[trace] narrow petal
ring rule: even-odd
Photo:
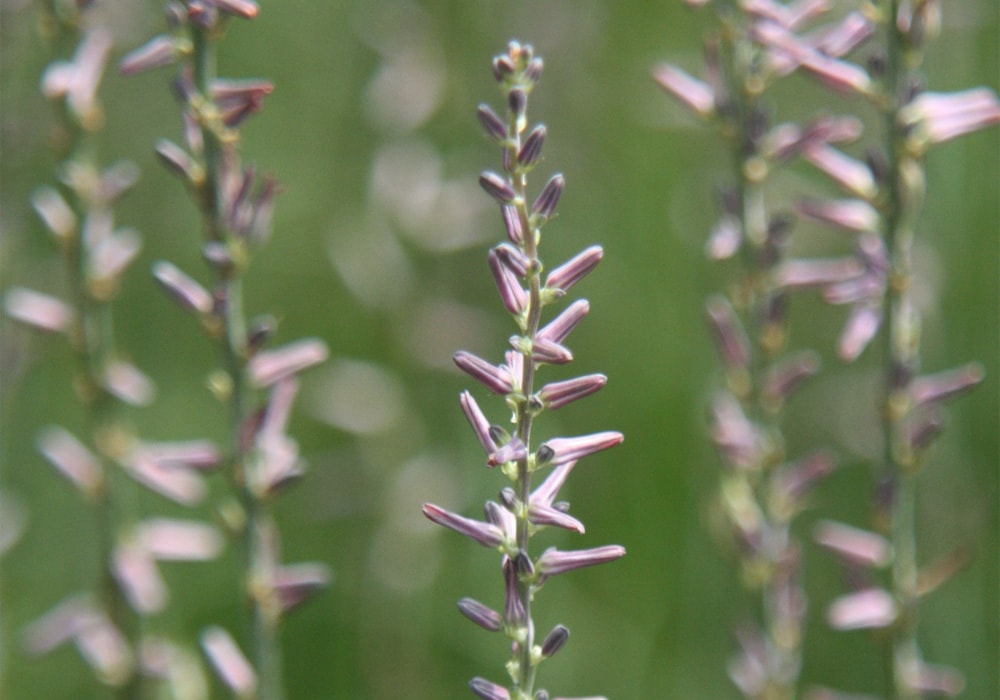
[[[463,412],[472,427],[479,441],[487,455],[493,454],[498,450],[498,446],[490,434],[490,424],[474,399],[468,391],[463,391],[460,396],[460,401]]]
[[[553,507],[539,503],[533,502],[529,505],[528,520],[535,525],[546,525],[558,527],[576,532],[580,534],[584,534],[585,528],[582,522],[565,512]]]
[[[469,681],[469,686],[473,693],[482,700],[510,700],[510,696],[508,690],[496,684],[479,677],[476,677]]]
[[[329,586],[333,578],[332,573],[326,564],[315,562],[296,564],[277,567],[273,574],[271,584],[280,602],[282,612],[286,613],[302,605]]]
[[[576,461],[569,461],[555,467],[549,474],[544,481],[535,488],[530,497],[530,503],[551,506],[555,499],[558,493],[576,464]]]
[[[152,518],[142,522],[136,527],[135,538],[139,547],[157,560],[184,561],[202,561],[214,559],[220,554],[225,544],[221,534],[215,527],[204,523],[165,518]]]
[[[445,510],[435,505],[427,503],[423,505],[422,511],[426,517],[442,526],[446,527],[466,536],[485,546],[495,548],[503,545],[503,534],[500,528],[488,523],[471,519]]]
[[[871,628],[884,628],[889,626],[896,620],[898,610],[894,597],[886,591],[881,589],[869,589],[839,597],[831,604],[827,616],[828,621],[832,628],[842,631]]]
[[[617,545],[608,545],[606,546],[583,550],[563,551],[553,548],[549,548],[541,555],[536,563],[536,569],[543,576],[552,576],[580,568],[606,563],[622,557],[626,553],[624,547]]]
[[[47,460],[86,495],[91,496],[96,495],[103,483],[102,469],[99,460],[76,438],[66,430],[57,426],[49,426],[40,432],[37,442],[39,451],[45,456]]]
[[[487,606],[471,598],[462,598],[458,603],[459,610],[470,620],[488,631],[498,631],[502,628],[503,621],[500,614]]]
[[[322,341],[315,338],[306,338],[286,345],[274,350],[257,353],[249,362],[249,371],[251,379],[258,387],[268,387],[325,361],[329,355],[328,346]]]
[[[535,337],[555,343],[562,343],[588,313],[590,308],[588,300],[579,299],[569,306],[552,321],[540,330]]]
[[[465,351],[457,351],[453,357],[455,364],[474,379],[480,382],[496,394],[503,395],[511,393],[513,389],[510,373],[506,368],[493,365],[473,354]]]
[[[817,524],[813,536],[818,544],[830,550],[847,561],[867,567],[882,568],[888,565],[892,556],[891,545],[885,538],[875,533],[832,521],[824,520]]]
[[[715,96],[712,88],[709,84],[696,79],[679,68],[671,64],[664,63],[653,68],[653,78],[666,92],[677,99],[701,117],[707,117],[713,114],[715,110]]]
[[[200,636],[201,647],[221,681],[239,697],[253,697],[257,687],[257,677],[254,669],[229,633],[219,626],[213,626],[205,629]]]
[[[66,332],[71,328],[73,317],[73,312],[67,304],[52,296],[21,287],[14,287],[7,290],[4,296],[4,310],[11,318],[40,330],[51,332]]]
[[[603,388],[607,381],[607,377],[602,374],[593,374],[544,385],[537,395],[542,404],[547,408],[555,410],[581,398],[585,397]]]
[[[557,289],[566,292],[596,267],[603,257],[603,249],[596,245],[586,249],[562,265],[554,269],[548,276],[545,282],[546,288]]]
[[[538,458],[540,462],[547,463],[556,466],[571,461],[576,461],[588,455],[616,446],[622,442],[624,436],[619,431],[606,431],[598,433],[576,437],[560,438],[552,438],[541,445],[538,450]]]

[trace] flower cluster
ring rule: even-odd
[[[713,261],[738,260],[739,274],[728,295],[714,294],[705,306],[726,381],[710,403],[710,432],[724,466],[717,503],[724,540],[736,551],[745,587],[763,600],[758,617],[736,633],[740,651],[729,663],[729,675],[746,698],[793,697],[799,685],[807,600],[803,585],[801,545],[793,535],[794,520],[808,505],[813,488],[837,466],[835,457],[823,448],[795,457],[787,454],[783,423],[785,405],[820,367],[818,354],[808,349],[788,350],[789,304],[796,289],[805,285],[797,278],[840,273],[842,263],[802,270],[787,254],[795,221],[804,212],[775,209],[774,177],[799,157],[827,159],[831,145],[857,136],[861,128],[855,121],[820,116],[804,126],[774,121],[775,108],[767,100],[774,85],[798,69],[809,71],[840,91],[852,86],[866,90],[867,83],[841,58],[872,31],[871,21],[853,12],[822,31],[809,31],[809,42],[794,42],[795,32],[809,26],[831,9],[826,4],[806,1],[788,5],[767,1],[743,3],[691,3],[713,7],[717,28],[705,41],[705,81],[672,64],[656,65],[652,74],[658,84],[700,119],[715,126],[733,151],[732,181],[721,188],[721,215],[709,235],[705,251]]]
[[[513,642],[507,668],[512,684],[509,689],[478,677],[469,682],[473,693],[485,700],[547,700],[548,692],[535,689],[537,666],[562,648],[569,636],[568,628],[559,624],[537,644],[530,608],[535,595],[552,575],[617,559],[626,551],[619,545],[566,551],[550,547],[534,557],[529,550],[530,538],[550,525],[583,534],[585,526],[568,512],[569,504],[555,498],[579,459],[621,443],[622,433],[611,431],[582,436],[550,438],[533,447],[531,431],[534,418],[546,409],[554,410],[599,390],[606,383],[605,375],[595,374],[540,385],[535,376],[547,365],[563,365],[574,359],[564,342],[588,312],[589,304],[583,299],[570,304],[546,325],[541,324],[543,307],[557,302],[601,261],[602,249],[594,245],[546,274],[538,254],[542,227],[553,218],[565,182],[561,174],[552,176],[529,205],[527,178],[539,161],[547,129],[541,124],[528,129],[528,97],[539,81],[543,65],[530,46],[511,41],[506,52],[493,60],[494,75],[506,98],[505,118],[485,104],[478,107],[478,117],[489,138],[502,148],[504,174],[487,171],[480,176],[480,185],[500,206],[508,240],[489,251],[489,265],[504,306],[519,327],[502,364],[497,365],[462,350],[453,357],[458,367],[494,394],[504,397],[515,427],[510,431],[488,419],[470,392],[461,393],[460,405],[485,453],[488,467],[499,467],[510,483],[501,489],[498,500],[486,502],[483,521],[472,519],[426,503],[422,512],[433,521],[501,553],[505,595],[502,613],[468,597],[458,602],[463,615],[489,631],[503,631]],[[544,481],[533,487],[532,477],[542,470],[550,470]]]
[[[1000,102],[991,90],[979,88],[948,94],[925,91],[919,69],[927,42],[933,40],[940,27],[941,4],[881,2],[873,16],[873,52],[881,59],[869,61],[867,70],[846,62],[843,67],[864,78],[865,88],[853,90],[879,112],[885,127],[863,163],[829,146],[808,148],[805,157],[842,191],[842,199],[802,202],[798,208],[804,216],[844,231],[854,239],[854,254],[840,259],[794,261],[781,273],[787,283],[818,288],[829,303],[850,305],[851,312],[838,346],[842,358],[853,361],[874,338],[883,337],[884,392],[881,409],[884,456],[876,468],[874,532],[831,522],[821,524],[814,535],[818,543],[834,553],[851,572],[852,591],[831,603],[827,621],[836,629],[885,629],[890,646],[892,693],[899,698],[954,696],[963,691],[964,679],[957,670],[924,662],[917,640],[918,608],[924,597],[957,572],[968,557],[960,549],[923,569],[918,568],[915,513],[917,479],[929,459],[928,449],[943,429],[942,404],[976,386],[984,376],[977,363],[934,374],[920,374],[920,314],[914,291],[921,284],[914,271],[912,251],[927,190],[923,159],[930,146],[1000,122]],[[786,39],[790,52],[807,42],[798,37]]]
[[[178,306],[197,320],[207,335],[218,345],[224,366],[210,382],[218,398],[229,406],[232,419],[230,443],[220,462],[226,463],[234,501],[222,507],[246,557],[239,589],[248,597],[246,629],[253,631],[243,644],[250,650],[248,661],[237,642],[221,627],[209,627],[202,636],[202,646],[222,682],[240,697],[282,697],[278,632],[283,615],[329,583],[330,574],[323,564],[281,564],[278,527],[269,509],[276,495],[304,474],[297,444],[287,430],[301,372],[327,359],[327,345],[312,337],[269,350],[277,326],[273,316],[245,317],[242,282],[255,254],[271,235],[271,216],[278,188],[275,180],[241,164],[239,156],[239,127],[259,109],[273,86],[265,80],[228,80],[215,76],[215,47],[233,18],[254,19],[259,6],[250,0],[189,0],[166,4],[169,33],[157,37],[123,58],[121,72],[130,75],[179,62],[173,89],[182,109],[185,147],[164,139],[155,147],[162,164],[185,183],[202,215],[204,233],[202,256],[213,276],[208,288],[170,262],[158,261],[153,270],[157,283]]]
[[[742,251],[751,268],[732,302],[719,296],[709,303],[709,313],[730,385],[713,404],[713,437],[730,469],[723,491],[724,508],[741,548],[773,555],[788,550],[787,529],[772,529],[779,513],[800,508],[805,489],[833,466],[829,457],[812,457],[793,468],[772,466],[781,458],[781,441],[773,416],[790,392],[819,367],[811,354],[801,354],[764,368],[754,351],[770,362],[783,341],[782,322],[789,293],[818,289],[826,303],[850,307],[837,352],[844,361],[854,361],[880,335],[885,337],[884,460],[878,469],[876,524],[884,535],[832,523],[821,525],[815,538],[853,569],[856,591],[834,602],[829,611],[829,623],[837,629],[884,628],[891,630],[894,694],[901,699],[958,693],[963,685],[960,674],[923,663],[916,642],[916,606],[922,596],[956,570],[957,555],[928,573],[916,571],[912,493],[928,447],[942,428],[941,403],[979,383],[983,372],[974,364],[933,375],[918,375],[920,336],[911,250],[927,183],[921,159],[932,145],[1000,122],[1000,104],[993,92],[982,87],[952,94],[925,92],[918,71],[924,46],[940,28],[940,3],[875,2],[867,12],[850,12],[823,23],[832,9],[827,3],[804,0],[787,5],[769,0],[753,0],[734,7],[707,1],[688,4],[716,6],[723,31],[706,43],[706,80],[697,79],[673,65],[659,66],[653,74],[662,87],[700,117],[715,123],[731,138],[740,166],[737,185],[723,193],[723,216],[710,235],[708,253],[722,259]],[[833,199],[802,198],[795,206],[794,217],[836,228],[848,235],[853,251],[841,257],[797,259],[783,255],[789,219],[768,216],[762,186],[775,168],[795,157],[801,158],[829,178],[842,194]],[[862,161],[843,149],[863,136],[863,121],[856,117],[819,116],[806,124],[770,124],[769,112],[760,108],[760,97],[778,79],[795,71],[806,73],[836,93],[873,106],[886,126],[883,143],[871,147]],[[764,697],[775,684],[791,688],[797,669],[781,663],[779,625],[766,637],[742,635],[743,654],[730,672],[747,697]],[[793,578],[772,566],[785,558],[779,556],[761,569],[767,582]],[[800,595],[777,598],[797,613],[799,633],[805,604]],[[738,312],[746,309],[752,334],[749,340]],[[851,57],[862,49],[870,56],[863,67]],[[833,691],[819,690],[817,697],[841,697]],[[769,602],[765,614],[781,609]]]
[[[72,58],[51,62],[41,80],[41,92],[52,101],[61,119],[59,183],[35,189],[31,202],[59,248],[66,267],[67,301],[19,286],[8,290],[4,300],[8,315],[35,328],[66,336],[76,359],[75,389],[86,411],[92,434],[82,440],[62,426],[49,425],[40,431],[36,442],[43,457],[76,487],[90,506],[98,526],[102,577],[92,590],[72,595],[26,628],[23,643],[30,654],[45,654],[68,642],[76,646],[99,680],[118,697],[134,697],[164,683],[173,697],[182,697],[178,688],[202,682],[189,653],[149,631],[148,621],[167,610],[170,595],[159,569],[159,562],[209,560],[219,555],[223,539],[215,527],[200,522],[142,515],[136,511],[137,484],[188,506],[200,501],[206,492],[195,471],[218,462],[217,450],[209,443],[152,443],[141,440],[132,430],[125,407],[146,405],[154,399],[154,383],[127,360],[115,341],[113,308],[125,274],[140,252],[141,240],[134,230],[114,226],[114,206],[138,181],[137,167],[124,160],[104,169],[96,159],[95,137],[103,128],[103,112],[98,93],[112,41],[108,28],[90,22],[89,3],[79,3],[69,15],[50,18],[61,39],[80,41]]]

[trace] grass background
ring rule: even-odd
[[[273,79],[277,89],[244,131],[244,157],[282,182],[273,239],[255,261],[247,286],[249,311],[274,313],[282,320],[278,343],[313,334],[331,345],[333,361],[308,375],[292,429],[311,465],[307,479],[277,505],[287,560],[324,560],[337,572],[333,589],[288,619],[283,636],[289,698],[466,698],[465,682],[475,674],[502,681],[506,643],[466,623],[453,604],[465,594],[499,606],[503,597],[497,556],[425,521],[418,508],[425,499],[471,515],[503,485],[499,473],[487,472],[455,399],[470,382],[451,367],[450,354],[461,347],[497,360],[514,325],[503,313],[486,266],[486,249],[503,236],[500,218],[474,182],[482,168],[499,168],[497,151],[482,138],[474,111],[478,102],[499,102],[488,62],[513,36],[535,45],[547,65],[529,115],[550,129],[536,184],[560,170],[568,181],[557,221],[546,227],[542,258],[552,266],[593,242],[605,246],[605,262],[576,291],[591,300],[592,313],[572,337],[576,373],[603,371],[611,379],[602,393],[541,420],[538,436],[619,429],[625,445],[582,462],[565,491],[588,534],[545,534],[541,546],[626,545],[626,559],[550,581],[535,606],[540,630],[562,621],[574,632],[569,646],[540,672],[542,684],[561,695],[603,694],[615,698],[736,698],[724,672],[733,624],[747,616],[746,598],[704,525],[719,466],[706,441],[703,413],[717,367],[702,319],[702,299],[731,280],[734,270],[704,261],[703,240],[715,217],[712,189],[726,174],[723,146],[664,97],[648,77],[651,64],[666,59],[696,68],[705,18],[675,2],[384,0],[263,2],[259,20],[234,23],[219,55],[221,75]],[[989,370],[985,385],[950,409],[950,428],[935,449],[918,495],[920,557],[925,563],[961,544],[975,549],[974,563],[922,606],[921,640],[927,659],[963,669],[970,699],[998,698],[998,262],[998,130],[939,146],[928,158],[929,200],[919,233],[918,271],[927,283],[923,362],[932,372],[978,358]],[[93,517],[34,449],[34,435],[49,422],[83,433],[66,346],[4,321],[2,326],[0,486],[26,512],[26,533],[1,564],[0,695],[13,699],[94,697],[83,663],[70,648],[31,662],[19,655],[18,638],[25,624],[96,577]],[[167,258],[204,280],[197,219],[180,185],[153,161],[152,143],[181,131],[167,71],[126,79],[109,70],[103,89],[108,122],[101,143],[104,162],[127,157],[141,166],[143,180],[117,210],[118,222],[141,230],[145,246],[116,306],[120,344],[159,385],[158,400],[133,416],[145,439],[224,438],[225,414],[203,385],[217,358],[197,327],[156,290],[148,271],[153,261]],[[58,293],[63,282],[52,246],[27,204],[31,189],[52,179],[53,160],[45,145],[53,117],[36,87],[49,57],[38,37],[34,4],[12,0],[0,4],[2,89],[2,286],[23,285]],[[804,295],[793,302],[792,347],[814,347],[824,355],[826,370],[791,404],[786,427],[793,456],[820,444],[834,447],[843,462],[797,525],[803,538],[820,516],[866,523],[870,458],[876,454],[877,352],[846,368],[830,354],[844,314]],[[823,627],[823,608],[844,589],[834,562],[810,546],[804,555],[811,601],[803,677],[858,693],[885,691],[878,643],[864,633],[834,634]],[[998,8],[987,0],[946,3],[944,33],[927,54],[928,85],[939,91],[998,84]],[[238,605],[231,554],[214,564],[164,565],[174,602],[152,627],[185,642],[209,622],[235,623]],[[161,30],[160,2],[104,2],[116,30],[116,57]],[[801,117],[825,102],[833,112],[858,107],[796,79],[788,82],[778,114]],[[801,253],[830,252],[845,243],[827,231],[799,226],[795,245]],[[787,174],[787,197],[827,187],[817,174],[801,167]],[[193,515],[151,495],[142,504],[150,513]],[[503,419],[503,404],[473,389],[493,421]],[[214,498],[195,514],[208,519]]]

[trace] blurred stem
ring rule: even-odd
[[[796,697],[801,649],[802,624],[797,620],[794,629],[775,606],[784,582],[779,570],[789,553],[790,520],[771,506],[773,469],[783,458],[784,451],[780,409],[768,403],[762,393],[764,373],[784,347],[786,333],[784,318],[773,318],[772,308],[777,302],[770,286],[771,267],[776,263],[769,251],[769,217],[766,199],[766,184],[769,166],[759,153],[759,139],[763,130],[761,100],[766,88],[765,78],[758,72],[759,53],[739,9],[723,8],[719,15],[722,27],[720,45],[732,110],[724,126],[731,145],[736,186],[736,210],[743,242],[741,249],[742,275],[734,302],[751,341],[745,377],[729,375],[730,388],[740,399],[752,420],[765,430],[768,447],[756,471],[741,470],[732,476],[746,481],[747,491],[753,495],[755,509],[762,515],[763,549],[743,556],[744,579],[749,589],[760,589],[760,624],[776,657],[768,665],[768,684],[755,698],[759,700],[786,700]]]
[[[257,698],[261,700],[282,700],[284,693],[281,678],[281,654],[278,636],[278,618],[269,605],[270,548],[267,510],[257,492],[254,477],[254,455],[248,444],[250,437],[244,434],[253,412],[253,394],[247,371],[247,323],[244,309],[243,278],[249,259],[248,252],[243,242],[227,230],[222,201],[224,160],[227,149],[235,148],[236,136],[222,125],[212,100],[212,85],[216,77],[216,44],[222,32],[221,27],[206,29],[192,27],[194,82],[201,98],[200,126],[203,140],[206,177],[202,204],[206,240],[224,242],[235,260],[232,269],[218,273],[218,286],[221,291],[221,310],[224,332],[221,340],[225,367],[228,376],[231,429],[232,479],[245,515],[242,531],[244,567],[240,589],[250,598],[244,624],[249,640],[250,657],[258,678]]]
[[[135,484],[121,473],[115,461],[123,456],[132,438],[132,431],[124,419],[121,402],[106,389],[106,372],[115,358],[115,339],[112,310],[108,299],[97,297],[89,285],[87,251],[84,236],[88,219],[101,204],[92,201],[89,194],[67,184],[60,184],[61,193],[72,208],[77,225],[61,242],[61,252],[66,271],[68,292],[74,306],[69,338],[75,365],[75,390],[84,407],[94,453],[100,465],[101,483],[93,502],[93,513],[97,525],[100,571],[97,587],[106,615],[124,637],[135,661],[139,657],[142,620],[131,608],[113,572],[115,550],[121,533],[128,531],[137,517]],[[63,100],[58,103],[60,125],[64,132],[58,155],[64,162],[100,177],[95,134],[82,125]],[[44,32],[57,48],[58,54],[73,53],[82,39],[80,12],[67,16],[52,4],[43,18]],[[141,697],[143,690],[142,676],[134,666],[121,682],[108,688],[107,695],[115,700],[133,700]]]
[[[898,0],[885,0],[883,7],[885,66],[882,115],[887,157],[886,197],[882,209],[884,239],[890,262],[889,281],[883,304],[886,372],[883,415],[884,431],[883,481],[891,486],[887,528],[893,545],[894,558],[891,570],[891,588],[900,608],[899,617],[892,629],[890,666],[892,695],[897,700],[916,700],[919,696],[905,676],[919,660],[917,633],[917,564],[914,508],[917,470],[907,436],[905,423],[910,383],[919,366],[920,338],[919,321],[911,300],[913,223],[920,205],[919,196],[907,182],[908,175],[922,174],[922,166],[906,148],[906,136],[897,115],[913,80],[912,68],[919,64],[919,49],[909,47],[895,20],[899,11]]]

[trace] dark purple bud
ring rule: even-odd
[[[498,174],[491,171],[484,171],[480,176],[479,183],[486,192],[502,204],[510,204],[515,200],[516,195],[510,183],[504,178]]]
[[[591,374],[567,380],[547,384],[538,392],[537,396],[545,407],[554,410],[593,393],[601,389],[607,383],[607,377],[602,374]]]
[[[548,276],[545,283],[546,288],[557,289],[566,292],[596,267],[603,257],[603,249],[596,245],[586,249],[562,265],[554,269]]]
[[[530,577],[534,575],[534,565],[528,555],[524,550],[520,550],[514,558],[514,567],[519,577]]]
[[[586,315],[589,311],[589,302],[583,298],[574,302],[552,321],[538,332],[535,340],[540,339],[557,343],[562,343]]]
[[[505,487],[500,491],[499,498],[500,501],[509,511],[513,512],[517,507],[518,501],[516,493],[512,487]]]
[[[215,80],[211,87],[211,95],[218,109],[224,124],[228,127],[232,128],[237,126],[249,116],[257,112],[262,108],[264,98],[273,91],[273,84],[268,81],[258,80]]]
[[[477,115],[481,124],[489,136],[497,141],[503,141],[507,139],[507,126],[501,118],[492,108],[485,104],[481,104],[477,109]]]
[[[501,629],[503,621],[499,613],[476,600],[467,597],[459,600],[458,605],[459,609],[463,615],[476,624],[488,631],[497,631]]]
[[[519,152],[517,157],[519,165],[523,168],[529,168],[536,164],[540,156],[546,135],[546,129],[543,125],[539,125],[528,134]]]
[[[546,448],[546,454],[551,454],[550,458],[545,461],[555,466],[580,459],[593,453],[614,447],[623,441],[623,434],[617,431],[606,431],[588,435],[564,438],[553,438],[546,441],[539,449],[539,458],[542,453],[542,448]]]
[[[492,273],[500,295],[502,303],[508,312],[516,316],[521,315],[528,306],[528,296],[518,280],[516,274],[503,263],[497,249],[490,251],[488,259],[490,269]]]
[[[493,501],[487,501],[484,505],[483,510],[485,521],[503,530],[505,515],[500,505]]]
[[[498,367],[466,351],[457,351],[453,357],[455,364],[465,372],[495,393],[501,395],[507,395],[513,391],[513,385],[510,373],[505,366]]]
[[[552,629],[543,642],[541,648],[541,654],[543,658],[548,658],[556,654],[565,644],[568,640],[570,634],[568,628],[559,624]]]
[[[422,507],[423,514],[434,522],[462,534],[487,547],[496,548],[503,544],[503,533],[500,528],[492,524],[472,519],[450,512],[430,503],[425,503]]]
[[[469,681],[469,686],[473,693],[482,700],[510,700],[510,696],[507,689],[482,678],[476,677]]]
[[[488,457],[487,464],[492,467],[509,462],[520,461],[528,456],[527,449],[521,440],[515,436],[513,437],[497,450]]]
[[[514,72],[514,66],[508,57],[503,55],[493,58],[493,70],[495,79],[499,82],[502,82],[511,76]]]
[[[551,576],[577,569],[609,562],[624,556],[626,552],[624,547],[617,545],[609,545],[590,549],[567,551],[561,551],[555,548],[549,548],[539,557],[536,567],[541,576]]]
[[[550,219],[554,215],[556,207],[563,190],[565,182],[562,174],[556,174],[551,177],[546,184],[532,206],[532,214],[537,216],[544,220]]]
[[[515,206],[508,204],[501,207],[502,215],[509,240],[516,245],[523,244],[523,227],[519,213]]]
[[[252,356],[262,349],[273,336],[277,329],[277,321],[273,316],[267,315],[252,318],[248,328],[247,339],[247,353]]]
[[[513,88],[508,95],[508,105],[511,112],[516,119],[520,120],[523,116],[527,107],[527,94],[520,88]]]
[[[503,570],[505,585],[505,596],[504,619],[507,624],[515,628],[523,626],[526,620],[526,612],[519,594],[519,583],[517,569],[514,561],[509,557],[504,557]]]

